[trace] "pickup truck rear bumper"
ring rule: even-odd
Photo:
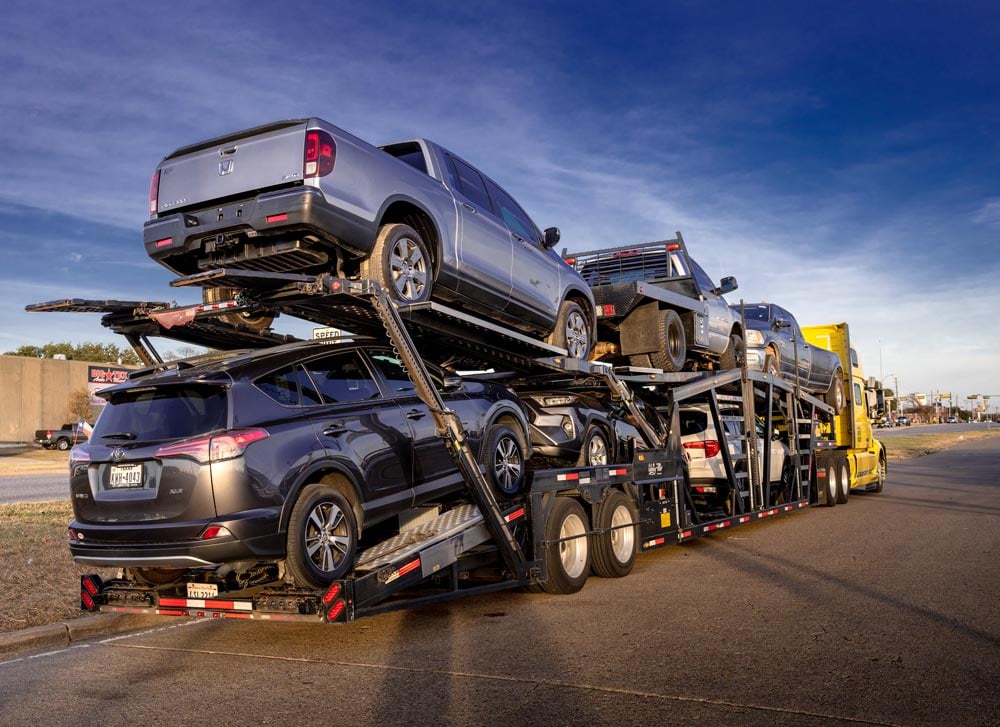
[[[357,217],[329,204],[320,190],[312,187],[296,187],[194,211],[173,214],[148,221],[144,226],[144,244],[149,257],[177,273],[187,275],[219,266],[218,259],[238,252],[243,245],[254,247],[259,240],[262,247],[281,240],[299,240],[308,248],[338,247],[355,256],[365,256],[370,253],[376,234],[375,223]],[[318,238],[319,242],[302,239],[307,236]]]

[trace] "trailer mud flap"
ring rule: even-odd
[[[658,348],[658,330],[659,308],[658,303],[654,301],[637,307],[621,322],[620,329],[621,353],[625,355],[630,355],[653,352]]]

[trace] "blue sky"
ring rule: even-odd
[[[286,5],[260,2],[91,3],[8,0],[0,53],[0,291],[0,351],[51,341],[115,340],[92,315],[24,314],[25,304],[66,297],[193,301],[190,292],[168,288],[171,274],[146,258],[142,243],[149,175],[163,156],[181,145],[277,119],[317,115],[375,144],[425,135],[456,151],[500,181],[542,226],[557,225],[570,251],[653,240],[682,231],[692,253],[714,278],[735,274],[741,285],[730,302],[770,300],[792,310],[802,324],[847,320],[869,375],[894,374],[903,392],[1000,393],[1000,62],[1000,7],[988,2],[636,2],[322,3]]]

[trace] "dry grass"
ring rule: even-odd
[[[96,570],[73,565],[67,542],[66,528],[73,515],[69,502],[48,502],[0,506],[0,606],[0,632],[11,631],[79,616],[79,575]],[[896,435],[886,440],[890,458],[896,460],[927,454],[967,441],[1000,435],[1000,428],[989,431],[937,434],[914,434]],[[67,453],[33,450],[13,455],[0,456],[0,474],[23,474],[66,471]],[[110,578],[114,571],[106,570],[100,574]]]
[[[56,622],[81,615],[79,608],[79,576],[86,572],[94,572],[94,568],[81,568],[74,565],[67,545],[66,528],[72,516],[69,502],[49,502],[11,505],[0,505],[0,584],[0,633]],[[105,570],[102,575],[113,575],[113,571]]]
[[[961,443],[1000,435],[1000,428],[995,428],[988,430],[957,433],[922,434],[917,433],[894,435],[881,440],[886,449],[890,460],[900,460],[929,454],[955,446]]]
[[[56,450],[46,450],[39,447],[33,447],[29,449],[20,449],[0,450],[0,476],[9,475],[56,474],[68,472],[68,453]]]

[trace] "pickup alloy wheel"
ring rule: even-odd
[[[548,340],[550,344],[566,349],[570,357],[586,360],[589,356],[592,345],[589,323],[582,307],[574,301],[568,299],[563,301],[558,312],[556,326]]]
[[[392,223],[383,226],[380,230],[371,253],[361,264],[361,277],[377,281],[395,301],[405,304],[425,302],[431,298],[433,270],[431,257],[426,244],[416,230],[404,224]]]

